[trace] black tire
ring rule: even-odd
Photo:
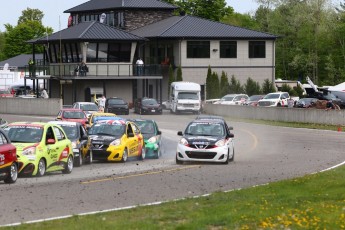
[[[73,168],[73,163],[74,161],[72,156],[69,156],[67,160],[67,163],[64,170],[62,172],[65,174],[70,174],[72,172]]]
[[[146,157],[146,149],[144,146],[142,149],[142,152],[140,156],[139,157],[140,160],[144,160]]]
[[[89,154],[86,161],[87,164],[92,164],[93,160],[93,154],[91,149],[89,152]]]
[[[79,167],[82,166],[83,162],[82,152],[79,150],[79,156],[76,158],[73,159],[75,160],[74,163],[75,167]]]
[[[12,163],[12,165],[10,167],[9,173],[7,177],[4,180],[5,183],[10,183],[8,184],[15,183],[18,177],[18,168],[16,163]]]
[[[228,151],[227,158],[225,162],[222,162],[222,164],[229,164],[229,149]]]
[[[127,148],[125,148],[122,155],[121,162],[126,162],[128,158],[128,152]]]
[[[277,105],[277,107],[281,107],[282,106],[279,102]]]
[[[41,177],[44,176],[44,175],[46,171],[46,163],[44,159],[42,157],[39,161],[38,166],[37,177]]]
[[[177,154],[176,157],[176,164],[180,165],[184,163],[183,162],[177,158]]]
[[[233,162],[235,158],[235,150],[233,148],[233,156],[228,160],[231,162]]]

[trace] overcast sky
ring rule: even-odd
[[[81,4],[89,0],[22,0],[2,0],[0,8],[0,31],[5,31],[4,24],[8,23],[14,26],[17,25],[18,19],[26,8],[37,9],[41,10],[44,14],[43,23],[45,26],[49,26],[53,28],[54,32],[58,31],[67,27],[67,21],[69,14],[64,13],[62,12],[73,7]],[[226,0],[228,6],[232,6],[236,12],[243,13],[254,12],[258,6],[255,0]],[[338,3],[341,0],[332,0]]]

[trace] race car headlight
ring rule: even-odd
[[[179,144],[181,144],[187,146],[188,145],[188,141],[184,138],[181,138],[179,142]]]
[[[110,146],[117,146],[121,144],[121,140],[119,139],[117,139],[113,141],[110,143]]]
[[[220,140],[215,143],[215,144],[217,147],[221,147],[225,145],[226,144],[226,140],[222,139],[224,140]]]
[[[28,148],[24,150],[23,150],[22,154],[27,156],[34,155],[35,155],[36,151],[36,147],[30,147]]]
[[[150,143],[156,143],[157,142],[157,138],[158,137],[154,136],[152,137],[147,141]]]

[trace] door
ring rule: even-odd
[[[127,123],[126,127],[127,141],[128,155],[131,156],[136,156],[138,151],[138,139],[134,132],[134,131],[131,124],[129,123]]]

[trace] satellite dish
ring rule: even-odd
[[[102,13],[100,17],[100,23],[103,23],[104,22],[106,18],[106,14],[104,13]]]

